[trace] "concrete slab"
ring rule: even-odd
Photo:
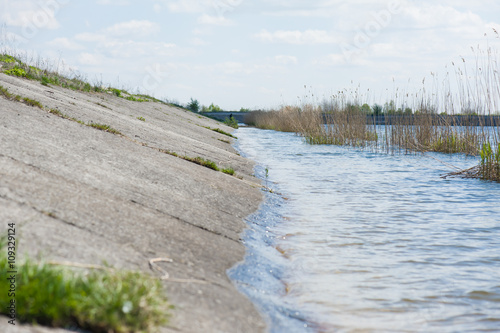
[[[175,281],[165,281],[166,295],[176,307],[170,324],[161,332],[265,332],[265,324],[249,300],[239,293],[225,274],[226,270],[243,259],[245,248],[238,239],[245,226],[243,219],[257,209],[262,198],[258,182],[252,175],[252,162],[238,156],[229,143],[231,138],[204,127],[219,128],[230,133],[231,128],[184,110],[152,102],[142,103],[129,101],[109,94],[76,92],[58,87],[46,87],[34,82],[0,74],[0,84],[12,93],[38,100],[49,109],[57,109],[71,117],[84,121],[107,124],[124,134],[117,135],[97,130],[20,103],[0,98],[0,221],[0,232],[5,233],[8,222],[16,223],[20,231],[18,251],[24,255],[39,256],[46,260],[69,261],[90,264],[101,264],[104,260],[113,267],[137,270],[159,275],[149,269],[148,260],[161,257],[173,258],[174,263],[159,263]],[[233,167],[241,179],[212,170],[164,153],[159,150],[167,150],[191,157],[201,157],[215,161],[222,167]],[[5,327],[6,318],[0,318],[0,330],[7,332],[58,332],[62,331],[29,326]]]

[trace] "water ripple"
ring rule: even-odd
[[[230,276],[258,305],[268,315],[272,332],[498,332],[500,317],[500,231],[499,184],[476,180],[440,179],[449,170],[436,159],[464,168],[476,164],[474,160],[437,154],[431,158],[420,155],[387,155],[334,146],[310,146],[293,134],[244,128],[238,131],[240,152],[258,162],[257,174],[290,200],[280,201],[279,196],[269,194],[261,210],[249,220],[250,229],[244,236],[248,251],[246,262],[230,271]],[[270,178],[265,178],[264,170],[267,166]]]

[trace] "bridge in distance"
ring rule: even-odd
[[[445,116],[441,115],[434,115],[436,120],[440,120],[453,126],[500,126],[500,116],[482,116],[472,115],[468,116],[458,115],[449,115]],[[414,121],[419,117],[414,115],[409,116],[391,115],[380,115],[376,116],[372,115],[367,115],[367,124],[384,125],[389,125],[398,124],[401,120],[402,117],[411,123],[415,124]],[[200,114],[220,121],[224,121],[232,116],[240,123],[246,123],[246,117],[252,112],[232,112],[228,111],[226,112],[205,112]],[[326,124],[331,123],[331,114],[323,114],[324,122]]]
[[[201,115],[221,121],[225,121],[227,119],[232,115],[234,119],[235,119],[240,123],[245,123],[245,115],[249,114],[248,113],[244,112],[232,112],[226,111],[228,112],[200,112]]]

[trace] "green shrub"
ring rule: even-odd
[[[235,118],[231,116],[232,117],[227,118],[224,120],[224,124],[225,124],[236,129],[240,128],[239,127],[238,122]]]
[[[200,106],[198,100],[191,98],[191,100],[189,104],[188,103],[187,108],[193,112],[198,113],[200,109]]]

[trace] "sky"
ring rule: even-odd
[[[26,55],[30,59],[47,59],[53,68],[84,76],[89,81],[140,92],[184,104],[195,98],[203,105],[216,104],[226,110],[273,108],[281,105],[320,101],[344,89],[364,91],[374,101],[385,99],[397,86],[407,91],[418,88],[424,78],[449,71],[450,63],[473,58],[477,48],[500,48],[500,41],[494,29],[500,33],[500,2],[492,0],[461,1],[359,0],[342,1],[338,0],[142,0],[0,0],[1,47]]]

